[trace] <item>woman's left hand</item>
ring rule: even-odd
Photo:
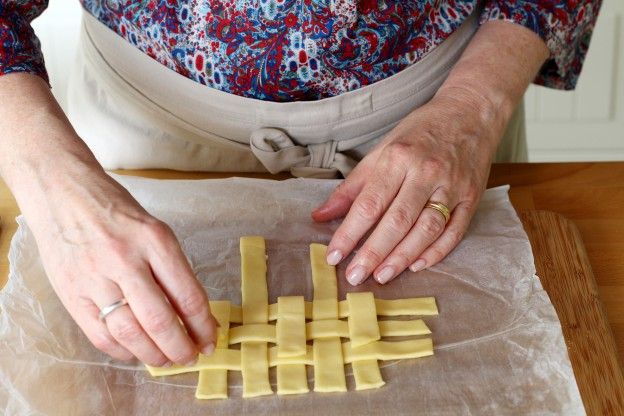
[[[430,102],[414,111],[398,124],[358,165],[325,202],[312,213],[313,219],[320,222],[346,216],[334,235],[327,248],[327,262],[334,265],[349,255],[360,241],[365,240],[346,269],[347,280],[354,285],[360,284],[372,274],[379,283],[387,283],[408,267],[415,272],[431,266],[442,260],[460,241],[465,234],[487,182],[492,157],[499,139],[500,130],[490,125],[494,110],[481,104],[466,91],[454,89],[444,95],[438,94]],[[429,202],[441,202],[452,212],[448,224],[440,211],[424,207]]]

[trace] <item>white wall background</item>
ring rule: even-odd
[[[624,160],[624,0],[604,0],[585,65],[576,91],[570,92],[553,90],[532,85],[525,96],[529,145],[529,159],[533,161]],[[49,8],[33,25],[41,41],[54,93],[63,107],[65,103],[67,82],[77,43],[80,23],[81,7],[78,0],[51,0]]]
[[[576,90],[572,92],[554,90],[532,85],[525,95],[525,101],[527,113],[527,131],[529,143],[529,156],[531,161],[611,160],[624,160],[624,0],[604,0],[588,53]]]
[[[53,93],[63,108],[65,108],[67,83],[78,44],[79,32],[82,12],[82,8],[78,0],[49,0],[49,6],[40,17],[34,20],[33,25],[35,31],[41,42],[47,69],[49,75]]]

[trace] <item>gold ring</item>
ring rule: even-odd
[[[445,223],[449,223],[448,222],[450,218],[450,211],[448,207],[444,204],[440,202],[436,202],[430,201],[425,205],[425,208],[431,208],[439,212],[443,215],[445,219]]]

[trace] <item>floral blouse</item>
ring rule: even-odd
[[[273,101],[315,100],[347,92],[389,77],[417,61],[447,38],[472,12],[480,13],[481,24],[490,20],[507,20],[529,28],[544,40],[551,52],[535,82],[554,88],[573,89],[577,81],[602,0],[445,0],[81,0],[83,7],[117,34],[160,63],[197,82],[232,94]],[[0,73],[29,72],[47,78],[39,43],[29,23],[47,7],[47,0],[0,0]]]

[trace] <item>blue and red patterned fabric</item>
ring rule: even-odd
[[[447,38],[472,13],[480,7],[480,22],[507,20],[524,26],[535,32],[546,42],[551,54],[535,82],[554,88],[573,89],[577,81],[602,0],[485,0],[484,5],[478,0],[150,0],[81,0],[84,8],[107,26],[146,54],[175,71],[202,84],[241,96],[274,101],[315,100],[345,93],[388,77],[417,61]],[[0,0],[0,74],[23,71],[47,77],[39,43],[29,23],[47,7],[47,0]]]

